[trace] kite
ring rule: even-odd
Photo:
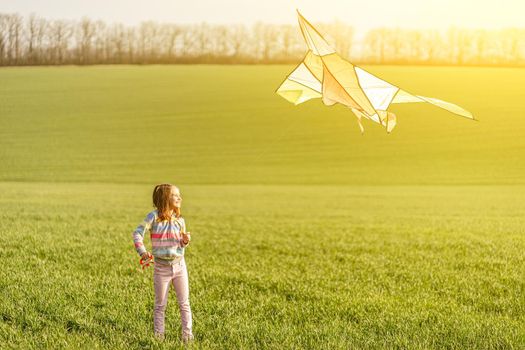
[[[282,97],[296,105],[314,98],[322,98],[323,103],[328,106],[338,103],[349,107],[356,116],[361,132],[365,132],[361,121],[364,117],[385,127],[389,134],[396,125],[396,116],[387,110],[391,104],[402,103],[421,103],[426,102],[463,117],[474,120],[473,115],[468,111],[454,104],[434,98],[411,94],[392,84],[387,82],[341,58],[322,36],[298,11],[298,19],[300,28],[309,50],[302,62],[292,71],[276,91]]]

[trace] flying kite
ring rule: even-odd
[[[317,30],[298,12],[298,19],[302,34],[308,46],[309,50],[304,59],[285,80],[276,91],[282,97],[296,105],[314,98],[322,98],[323,103],[329,106],[339,103],[349,107],[356,116],[362,134],[364,130],[361,120],[365,118],[380,124],[390,133],[396,125],[396,116],[387,110],[392,103],[429,103],[456,114],[471,119],[475,119],[471,113],[457,105],[434,98],[411,94],[406,91],[375,76],[340,57]]]

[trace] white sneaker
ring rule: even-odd
[[[193,341],[194,339],[194,338],[193,334],[183,334],[182,337],[182,342],[185,344],[187,344]]]
[[[164,333],[155,332],[154,336],[157,341],[162,342],[164,341],[165,337]]]

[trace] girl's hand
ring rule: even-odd
[[[188,245],[191,239],[191,232],[187,232],[187,233],[182,232],[181,237],[182,235],[182,242],[184,245]]]
[[[154,264],[154,258],[152,254],[148,252],[142,253],[140,263],[142,267],[142,270],[145,270],[144,269],[152,264]]]

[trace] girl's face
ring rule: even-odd
[[[174,186],[171,187],[170,200],[171,206],[174,208],[180,208],[181,206],[182,198],[180,192],[178,188]]]

